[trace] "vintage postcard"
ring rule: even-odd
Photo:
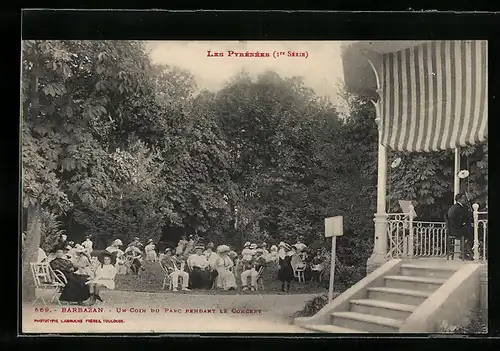
[[[479,40],[429,41],[170,41],[22,40],[22,144],[22,221],[20,256],[22,301],[21,328],[23,334],[150,333],[332,333],[336,334],[381,333],[487,333],[488,147],[488,42]]]

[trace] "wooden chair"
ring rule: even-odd
[[[164,273],[164,277],[162,285],[162,290],[164,290],[166,286],[167,286],[169,290],[173,290],[173,282],[168,271],[160,261],[160,265],[163,272]]]
[[[30,263],[32,273],[35,283],[35,289],[48,290],[52,292],[50,303],[56,301],[60,306],[61,304],[59,298],[60,294],[67,283],[67,279],[62,272],[58,270],[54,271],[52,269],[48,263]],[[36,297],[32,304],[34,304],[40,299],[44,305],[47,305],[42,293],[38,297]]]
[[[264,290],[265,290],[263,279],[263,275],[264,267],[260,267],[260,269],[259,269],[256,282],[257,282],[256,286],[255,288],[257,292],[259,289],[259,282],[263,291]]]
[[[58,288],[54,293],[50,302],[56,301],[60,306],[61,304],[61,300],[60,302],[59,298],[64,288],[67,284],[67,279],[63,272],[59,270],[52,270],[52,269],[49,264],[49,269],[52,273],[54,278],[54,285],[58,286]]]

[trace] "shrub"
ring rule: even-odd
[[[58,220],[58,216],[50,212],[44,211],[43,210],[41,218],[41,243],[40,245],[44,251],[49,252],[56,244],[61,235],[67,233],[62,229],[63,223]]]
[[[303,309],[297,312],[296,311],[295,317],[309,317],[314,315],[325,306],[328,302],[328,294],[323,294],[313,298],[313,299],[307,302]]]
[[[334,286],[334,291],[340,293],[346,290],[358,282],[366,276],[366,269],[365,265],[361,266],[347,265],[337,262],[335,269]],[[322,279],[327,288],[329,283],[330,275],[330,268],[328,267]]]
[[[366,272],[365,267],[357,267],[349,265],[344,265],[337,263],[334,286],[334,298],[336,297],[366,276]],[[328,302],[328,294],[323,294],[313,298],[312,300],[308,301],[302,310],[298,311],[295,315],[295,317],[307,317],[312,316],[324,307]],[[329,270],[324,278],[323,282],[328,289],[329,279]]]
[[[440,327],[440,332],[445,333],[470,334],[488,333],[488,328],[484,321],[487,320],[487,309],[484,310],[477,308],[470,313],[470,317],[469,322],[466,326],[461,326],[451,325],[446,322],[448,321],[443,321]]]

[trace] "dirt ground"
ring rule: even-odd
[[[105,301],[103,304],[92,306],[97,309],[93,311],[72,310],[81,306],[69,305],[60,306],[52,304],[45,306],[41,303],[34,305],[24,305],[22,312],[22,328],[24,333],[121,333],[127,332],[144,333],[209,333],[213,332],[242,333],[307,333],[308,331],[292,325],[293,314],[304,307],[305,303],[313,298],[316,294],[262,294],[208,295],[202,294],[163,292],[158,293],[119,291],[103,291],[102,296]]]

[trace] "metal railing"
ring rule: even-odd
[[[411,256],[422,257],[442,257],[446,256],[447,249],[446,230],[446,222],[435,222],[413,221],[413,231],[414,251]]]
[[[414,213],[413,206],[410,205],[409,213],[393,213],[387,214],[387,229],[388,245],[387,258],[446,257],[448,248],[447,231],[445,222],[414,221]],[[483,260],[487,260],[487,233],[488,225],[487,212],[478,212],[479,205],[473,204],[473,210],[474,244],[473,248],[475,261]]]
[[[409,226],[408,216],[403,213],[392,213],[387,215],[387,227],[388,247],[387,258],[401,258],[407,256],[407,241],[406,239]]]
[[[473,204],[473,216],[474,238],[474,243],[473,248],[474,256],[474,260],[477,261],[481,260],[486,261],[487,259],[487,243],[488,235],[487,237],[488,227],[488,212],[479,212],[479,204]]]

